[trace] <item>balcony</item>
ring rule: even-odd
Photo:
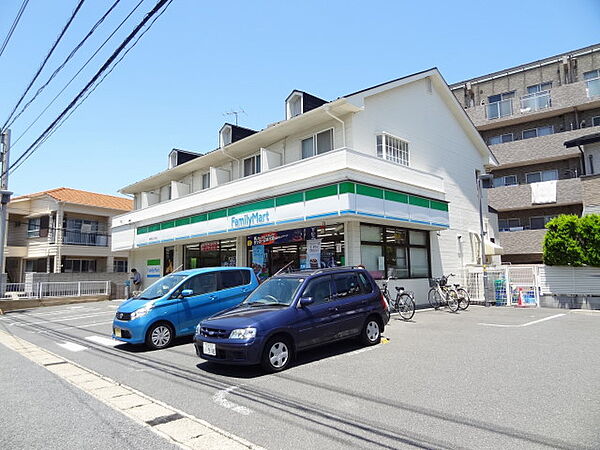
[[[532,112],[547,108],[551,106],[551,101],[550,90],[547,90],[522,96],[520,100],[521,107],[520,112],[525,113]]]
[[[543,240],[546,233],[546,229],[536,229],[534,230],[510,231],[504,231],[499,233],[499,240],[501,245],[504,250],[504,255],[527,254],[541,254]]]
[[[490,206],[499,211],[505,211],[527,209],[539,207],[559,206],[564,205],[582,204],[583,200],[582,196],[581,181],[579,178],[558,180],[556,184],[556,202],[536,204],[532,203],[532,193],[531,184],[524,184],[520,185],[496,187],[488,190],[488,201]]]
[[[74,245],[93,246],[108,247],[108,238],[107,234],[93,233],[85,233],[78,231],[72,231],[68,230],[64,232],[63,239],[63,243],[67,245]]]
[[[517,111],[511,99],[503,100],[495,103],[479,105],[466,109],[466,112],[479,130],[487,130],[554,116],[572,111],[575,106],[581,109],[588,109],[600,107],[600,79],[594,79],[554,87],[550,90],[534,94],[525,95],[520,98],[519,110]]]
[[[542,162],[559,160],[571,158],[580,157],[580,151],[575,147],[571,148],[567,148],[562,144],[566,141],[590,134],[600,132],[600,126],[597,126],[562,132],[530,139],[522,139],[490,146],[490,148],[498,160],[500,165],[494,169],[518,166],[534,162]]]

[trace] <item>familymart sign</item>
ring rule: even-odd
[[[446,202],[354,182],[342,182],[313,189],[297,192],[240,205],[140,227],[136,229],[135,240],[136,247],[183,239],[214,235],[231,231],[259,228],[263,226],[293,223],[328,217],[358,216],[380,218],[403,223],[416,223],[429,226],[433,229],[449,228],[448,203]]]

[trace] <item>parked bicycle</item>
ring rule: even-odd
[[[452,284],[453,288],[456,292],[458,296],[459,304],[459,306],[458,304],[460,310],[465,310],[469,307],[470,303],[470,297],[467,290],[466,289],[461,287],[460,284]],[[453,277],[453,274],[449,275]]]
[[[382,285],[382,293],[388,304],[388,315],[394,312],[398,312],[401,317],[406,321],[411,320],[414,315],[415,311],[414,293],[410,291],[405,291],[403,287],[396,286],[396,296],[393,300],[388,289],[388,282],[393,278],[388,278]]]
[[[442,306],[448,306],[451,312],[456,312],[459,308],[459,297],[456,289],[448,286],[448,276],[443,276],[439,278],[430,278],[429,283],[431,288],[428,293],[428,299],[431,306],[436,310]],[[453,274],[449,275],[453,277]]]

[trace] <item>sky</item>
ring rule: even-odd
[[[299,89],[328,100],[399,77],[437,66],[449,84],[600,42],[600,0],[542,1],[387,1],[247,1],[207,2],[199,0],[173,0],[165,12],[79,108],[25,163],[9,175],[9,188],[16,196],[64,186],[118,196],[119,189],[166,169],[170,150],[176,147],[204,154],[218,146],[218,132],[224,123],[236,120],[226,112],[240,110],[239,125],[258,130],[284,118],[284,100],[292,90]],[[31,145],[77,95],[157,0],[145,0],[116,34],[37,121],[33,122],[140,0],[121,0],[92,36],[10,128],[12,137],[11,162],[15,160]],[[30,0],[0,60],[0,127],[5,122],[71,14],[79,0]],[[27,101],[116,0],[86,0],[27,97]],[[0,7],[0,42],[4,40],[23,0],[2,0]]]

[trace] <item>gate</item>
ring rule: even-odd
[[[485,277],[482,267],[473,267],[465,269],[463,281],[473,301],[480,303],[494,304],[500,306],[513,306],[521,304],[523,306],[539,306],[539,284],[537,274],[537,266],[517,266],[507,265],[505,266],[486,268]]]

